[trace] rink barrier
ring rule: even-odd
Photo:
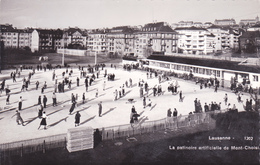
[[[66,148],[66,143],[67,141],[66,136],[67,138],[67,133],[63,133],[65,134],[60,134],[56,135],[43,137],[14,142],[0,144],[0,156],[1,162],[6,160],[9,156],[16,155],[20,155],[22,158],[24,154],[26,154],[40,152],[44,153],[49,150],[59,148]]]
[[[136,135],[139,135],[147,133],[153,133],[157,131],[168,129],[176,129],[189,127],[193,127],[197,125],[204,124],[210,124],[214,122],[212,115],[215,115],[222,112],[226,112],[223,110],[221,111],[217,111],[202,113],[197,113],[189,115],[174,117],[169,117],[158,120],[152,121],[148,121],[140,124],[138,122],[131,125],[131,124],[117,126],[107,127],[100,129],[102,138],[103,141],[108,140],[112,140],[120,138],[129,137]]]

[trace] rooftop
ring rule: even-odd
[[[149,56],[148,59],[161,61],[172,62],[187,64],[201,66],[216,68],[223,69],[233,70],[238,71],[251,72],[256,73],[260,73],[260,67],[252,66],[239,65],[238,66],[239,62],[230,61],[218,60],[200,59],[195,58],[179,57],[168,56],[156,55],[151,55],[153,56]]]

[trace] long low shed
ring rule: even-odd
[[[256,66],[240,65],[239,62],[221,60],[203,59],[196,58],[178,57],[174,56],[156,55],[151,55],[146,59],[142,59],[143,67],[152,68],[150,69],[169,71],[177,73],[186,73],[188,74],[192,72],[193,75],[197,77],[208,78],[215,77],[220,80],[222,86],[230,86],[231,79],[234,78],[240,83],[246,79],[249,84],[247,84],[253,88],[260,88],[260,67]]]

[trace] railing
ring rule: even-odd
[[[67,139],[66,141],[67,134],[65,133],[66,134],[62,134],[44,137],[33,139],[31,139],[20,141],[8,143],[0,144],[0,158],[1,162],[0,163],[5,160],[8,156],[15,155],[20,155],[21,157],[25,154],[38,152],[42,152],[45,153],[47,149],[48,150],[58,148],[65,148]]]
[[[225,111],[215,111],[211,112],[203,113],[198,113],[189,115],[174,117],[168,117],[163,119],[141,123],[141,122],[137,123],[124,125],[109,127],[104,128],[100,129],[101,131],[102,136],[102,140],[111,140],[119,138],[132,136],[140,134],[148,133],[152,133],[156,131],[163,130],[168,129],[166,128],[172,129],[185,128],[183,127],[195,126],[204,123],[211,123],[215,120],[210,116],[218,113],[223,112]]]

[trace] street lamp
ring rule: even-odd
[[[64,66],[64,50],[65,52],[64,48],[64,44],[63,47],[63,51],[62,62],[62,66]]]
[[[97,63],[97,52],[95,50],[95,66]]]

